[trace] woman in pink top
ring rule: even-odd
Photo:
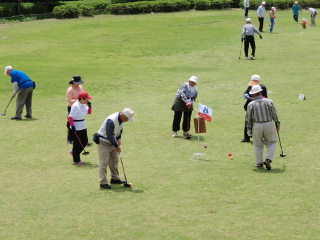
[[[275,23],[276,16],[274,15],[276,10],[276,8],[274,7],[272,7],[269,14],[270,16],[270,33],[274,32],[273,31],[273,30]]]
[[[80,92],[84,92],[85,91],[83,87],[79,84],[83,84],[85,83],[81,80],[81,76],[77,75],[74,75],[72,79],[72,80],[68,83],[72,85],[67,89],[67,98],[66,98],[68,102],[68,115],[69,115],[71,110],[71,106],[78,100],[78,96]],[[68,130],[67,139],[67,143],[73,144],[73,135],[74,135],[71,128],[70,130],[70,124],[68,120],[67,125]]]

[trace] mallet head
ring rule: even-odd
[[[6,113],[1,113],[2,116],[6,116]]]
[[[280,156],[281,157],[285,157],[287,155],[285,153],[281,153]]]
[[[89,152],[84,151],[82,154],[83,155],[89,155]]]
[[[129,188],[133,187],[132,186],[132,183],[124,183],[124,185],[122,186]]]

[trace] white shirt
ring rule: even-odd
[[[257,11],[258,17],[265,17],[265,7],[261,5],[257,8],[259,9]]]
[[[314,15],[316,12],[317,11],[313,8],[310,8],[308,9],[311,15]]]
[[[73,118],[73,120],[85,120],[83,121],[78,121],[80,122],[74,121],[75,130],[76,129],[77,131],[82,130],[87,128],[85,118],[88,112],[88,108],[85,104],[81,104],[78,99],[72,106],[71,109],[69,116]]]
[[[249,6],[249,0],[244,0],[243,6],[245,7],[243,8],[249,8],[250,4]]]

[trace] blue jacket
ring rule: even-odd
[[[300,5],[295,5],[295,3],[292,7],[293,13],[295,15],[299,15],[299,11],[301,11],[301,9]]]
[[[18,70],[13,69],[10,74],[11,78],[11,83],[17,82],[19,89],[24,89],[29,88],[34,86],[34,85],[33,81],[23,72]]]

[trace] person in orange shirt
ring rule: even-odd
[[[72,79],[69,83],[71,85],[67,90],[67,95],[66,93],[68,104],[67,111],[68,109],[68,115],[69,115],[71,110],[71,106],[78,100],[78,96],[80,92],[84,92],[85,91],[82,85],[80,84],[84,84],[84,83],[79,75],[74,75]],[[73,144],[73,137],[74,135],[72,131],[74,130],[70,129],[70,124],[68,120],[67,122],[67,126],[68,130],[67,137],[67,143]]]

